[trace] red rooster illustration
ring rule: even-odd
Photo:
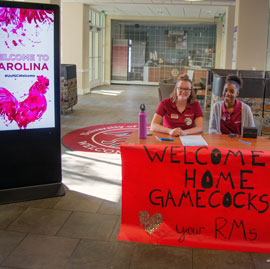
[[[33,122],[41,118],[47,108],[47,102],[45,96],[49,85],[49,81],[46,77],[42,76],[37,76],[37,81],[33,84],[29,90],[28,97],[24,101],[20,102],[6,89],[0,87],[0,114],[5,120],[6,116],[10,122],[15,121],[18,125],[20,129],[24,128],[25,130],[29,123]]]

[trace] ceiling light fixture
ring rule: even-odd
[[[157,12],[157,14],[163,16],[164,14],[164,12],[162,10],[158,9]]]
[[[183,1],[192,2],[196,2],[205,1],[203,0],[185,0]]]

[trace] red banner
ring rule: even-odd
[[[121,146],[122,166],[122,219],[120,233],[117,239],[131,241],[178,246],[207,248],[242,251],[270,252],[270,231],[269,227],[270,221],[270,182],[269,178],[270,172],[270,152],[254,150],[229,149],[200,146],[193,147],[160,145],[123,145]]]

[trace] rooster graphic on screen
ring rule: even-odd
[[[37,81],[30,87],[28,95],[26,99],[21,102],[18,101],[14,95],[9,92],[9,90],[0,87],[0,120],[6,120],[6,126],[8,126],[11,122],[15,121],[20,129],[26,129],[27,125],[40,119],[46,110],[47,108],[47,102],[45,96],[49,85],[49,81],[46,77],[42,76],[37,76]]]
[[[28,9],[12,8],[0,7],[0,29],[5,36],[7,36],[7,40],[3,40],[5,45],[9,49],[20,45],[25,46],[27,41],[31,41],[33,48],[36,43],[40,43],[36,40],[39,34],[38,29],[40,29],[40,26],[50,25],[54,22],[53,15],[53,10],[40,10]],[[34,36],[29,32],[27,28],[30,24],[34,24],[37,30]]]

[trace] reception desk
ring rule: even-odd
[[[174,78],[176,79],[179,74],[187,73],[191,70],[194,71],[192,81],[195,83],[200,83],[200,79],[202,78],[206,78],[207,70],[208,69],[190,67],[186,66],[175,65],[171,65],[159,64],[161,65],[151,66],[144,66],[144,81],[153,82],[159,82],[165,80],[169,78]]]
[[[160,141],[154,137],[171,137],[165,134],[155,133],[145,139],[138,139],[138,133],[134,132],[126,142],[121,145],[122,169],[122,217],[120,233],[117,239],[130,241],[177,246],[208,248],[229,250],[263,252],[270,253],[270,182],[269,178],[270,170],[270,138],[261,136],[256,139],[238,138],[230,138],[225,135],[201,134],[208,146],[183,146],[178,137],[174,137],[174,142]]]
[[[261,150],[270,151],[270,137],[265,137],[259,136],[255,139],[251,138],[241,138],[240,136],[236,138],[229,138],[228,135],[223,135],[209,134],[203,133],[205,134],[200,134],[206,141],[209,147],[218,147],[227,148],[242,149],[246,149]],[[152,132],[152,136],[147,136],[147,139],[138,139],[138,131],[134,131],[131,135],[126,141],[125,145],[133,145],[138,144],[145,145],[143,144],[162,145],[183,145],[178,137],[173,137],[169,135],[156,132]],[[156,139],[156,137],[173,138],[174,142],[166,141],[161,142]],[[251,144],[239,142],[239,139],[247,142]]]

